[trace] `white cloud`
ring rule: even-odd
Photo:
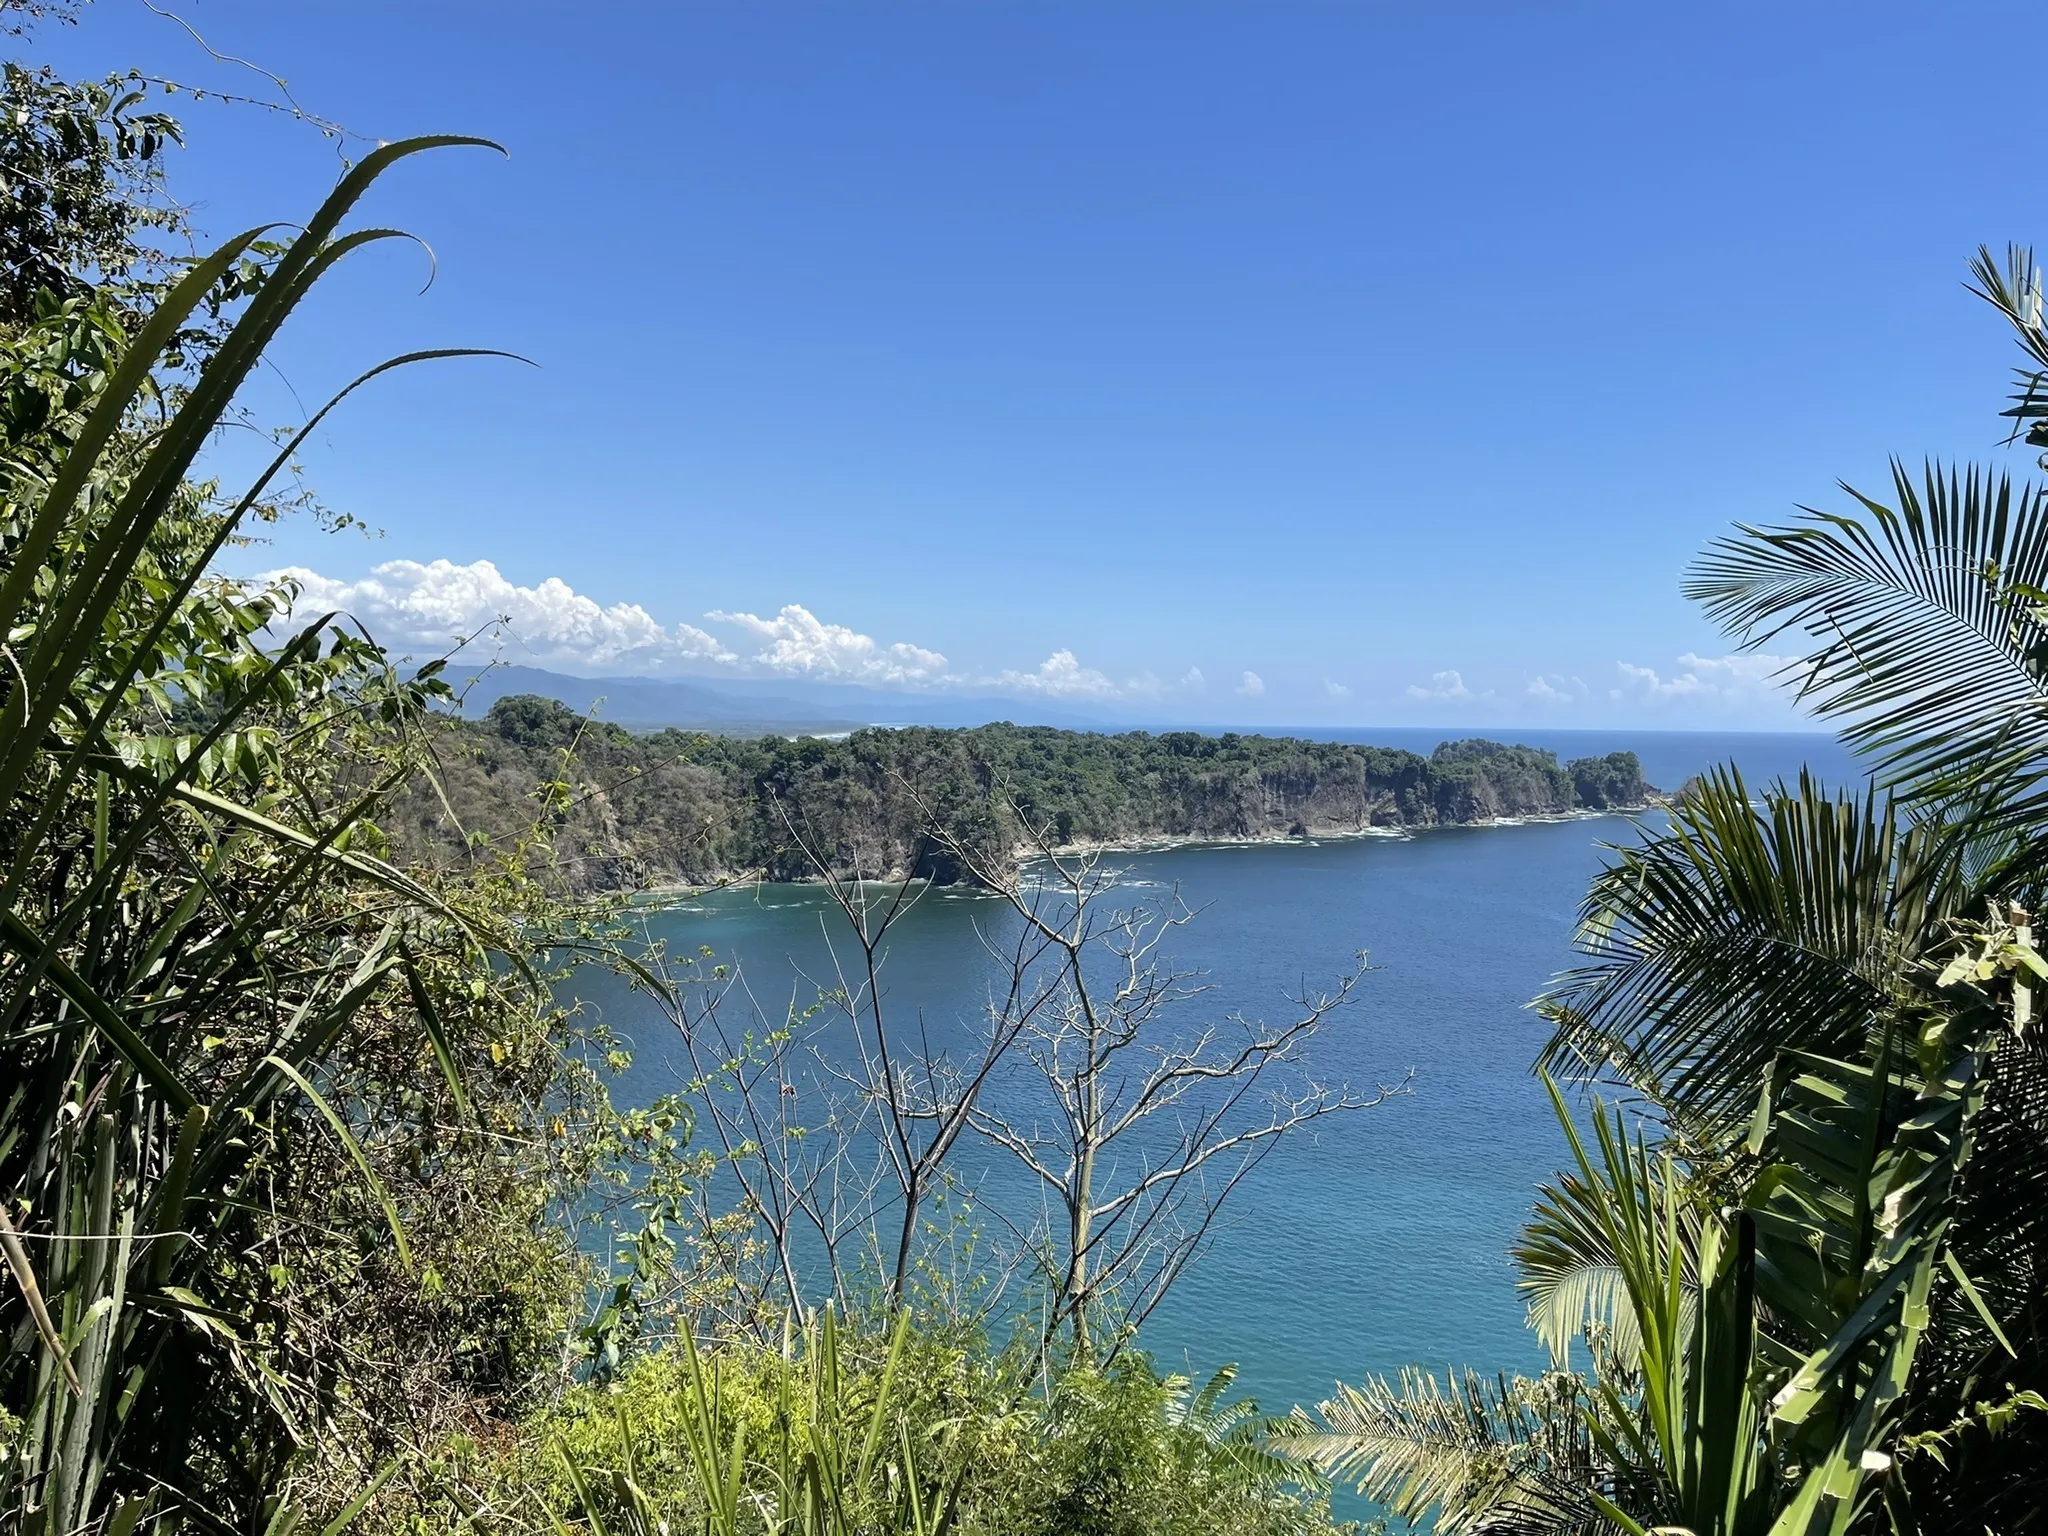
[[[1584,698],[1588,690],[1583,680],[1575,676],[1564,677],[1553,674],[1544,674],[1532,679],[1525,690],[1529,696],[1550,704],[1568,704]]]
[[[706,619],[743,629],[764,643],[750,660],[771,672],[839,681],[901,685],[945,680],[946,658],[938,652],[902,642],[883,647],[871,637],[840,625],[825,623],[801,605],[788,604],[771,620],[748,613],[712,611]]]
[[[1324,686],[1326,693],[1332,698],[1342,698],[1350,696],[1352,689],[1343,683],[1325,679]]]
[[[1198,692],[1206,689],[1206,678],[1199,668],[1192,666],[1176,681],[1170,685],[1149,670],[1126,680],[1121,689],[1111,691],[1151,698],[1160,698],[1171,692]]]
[[[1192,665],[1170,683],[1148,670],[1119,683],[1062,647],[1033,670],[1004,669],[991,675],[955,672],[942,652],[907,642],[886,643],[792,603],[769,615],[720,608],[703,616],[719,633],[687,623],[664,625],[637,603],[602,604],[554,577],[526,587],[511,581],[488,559],[464,564],[397,560],[380,564],[360,580],[343,581],[300,567],[270,572],[259,581],[293,581],[299,588],[298,623],[332,609],[353,617],[376,639],[401,653],[439,653],[475,636],[477,643],[464,659],[505,658],[569,673],[640,675],[722,674],[907,688],[989,687],[1040,697],[1082,699],[1152,698],[1204,692],[1209,684],[1200,668]],[[1263,693],[1264,683],[1247,671],[1239,693]]]
[[[1443,670],[1433,674],[1430,686],[1426,688],[1411,684],[1406,691],[1410,697],[1422,700],[1468,700],[1475,697],[1457,670]]]
[[[883,685],[926,686],[960,681],[947,673],[947,658],[933,650],[906,643],[884,644],[845,626],[826,623],[799,604],[786,605],[771,619],[748,613],[712,612],[706,619],[740,630],[751,644],[735,646],[692,624],[663,625],[637,603],[601,604],[554,577],[526,587],[507,580],[488,559],[461,565],[442,559],[428,564],[401,560],[382,563],[361,580],[345,583],[299,567],[272,572],[259,580],[291,580],[300,587],[299,622],[327,609],[348,613],[381,642],[401,651],[441,651],[473,635],[492,653],[566,671],[650,674],[714,670]]]
[[[1108,698],[1117,696],[1120,690],[1105,673],[1081,665],[1072,650],[1058,650],[1032,672],[1024,672],[1008,669],[985,681],[992,685],[1055,697],[1083,697]]]
[[[496,630],[495,645],[541,665],[647,672],[685,663],[731,665],[737,655],[708,633],[686,623],[667,629],[637,604],[602,605],[553,577],[531,587],[510,583],[488,559],[461,566],[442,559],[429,564],[401,560],[382,563],[359,582],[341,582],[298,567],[268,573],[264,580],[291,580],[302,592],[295,610],[302,624],[321,611],[338,610],[351,615],[379,641],[396,649],[446,650],[458,639]]]
[[[1704,657],[1688,652],[1676,658],[1677,670],[1667,677],[1654,668],[1623,662],[1615,663],[1624,680],[1624,687],[1610,691],[1610,697],[1618,700],[1632,695],[1648,699],[1693,698],[1740,704],[1783,695],[1776,675],[1794,659],[1762,653],[1739,653],[1716,657]]]

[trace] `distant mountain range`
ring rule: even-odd
[[[759,682],[720,679],[580,678],[526,666],[508,665],[493,667],[450,667],[445,675],[463,698],[463,714],[480,719],[499,698],[523,694],[539,695],[632,730],[695,729],[727,734],[830,734],[870,725],[976,726],[997,721],[1090,730],[1114,728],[1123,723],[1110,716],[1070,706],[1052,707],[1021,698],[940,696],[793,680],[774,683],[774,694],[757,692]]]

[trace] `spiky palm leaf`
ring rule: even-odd
[[[1781,1048],[1853,1051],[1916,957],[1946,932],[1941,922],[1971,901],[1954,842],[1923,823],[1904,825],[1892,805],[1877,794],[1831,796],[1809,777],[1758,806],[1737,770],[1715,770],[1671,807],[1670,828],[1615,851],[1615,863],[1596,878],[1582,907],[1578,943],[1592,963],[1562,975],[1537,1005],[1555,1029],[1538,1062],[1541,1069],[1583,1079],[1611,1075],[1656,1101],[1670,1103],[1724,1128],[1747,1115],[1764,1072]]]
[[[1256,1398],[1228,1396],[1239,1372],[1236,1364],[1225,1364],[1197,1390],[1185,1378],[1169,1377],[1166,1420],[1190,1440],[1181,1456],[1191,1471],[1196,1465],[1233,1467],[1245,1488],[1276,1489],[1299,1477],[1299,1468],[1269,1448],[1268,1438],[1288,1423],[1285,1417],[1262,1413]]]
[[[2044,324],[2042,279],[2031,248],[2009,244],[2003,270],[1988,247],[1981,247],[1972,263],[1972,291],[1995,307],[2011,326],[2029,365],[2015,369],[2014,405],[2003,413],[2015,423],[2009,441],[2024,438],[2030,445],[2048,448],[2048,359],[2048,324]]]
[[[1590,1341],[1596,1365],[1605,1358],[1630,1373],[1640,1368],[1642,1338],[1621,1265],[1603,1215],[1617,1198],[1609,1172],[1595,1168],[1591,1181],[1581,1172],[1566,1173],[1539,1188],[1534,1213],[1511,1250],[1531,1324],[1559,1369],[1570,1369],[1573,1342]],[[1681,1203],[1675,1258],[1684,1295],[1684,1326],[1689,1329],[1697,1295],[1698,1216],[1689,1204]],[[1662,1203],[1667,1170],[1662,1163],[1628,1164],[1622,1171],[1649,1181],[1638,1197],[1649,1204]]]
[[[1788,666],[1803,702],[1843,724],[1845,738],[1882,761],[1893,781],[1938,794],[1998,763],[2036,783],[2048,743],[2048,610],[2048,493],[1987,470],[1929,465],[1917,483],[1904,465],[1894,465],[1893,506],[1854,492],[1862,517],[1808,511],[1806,523],[1771,528],[1742,525],[1736,535],[1717,541],[1693,568],[1684,590],[1744,643],[1760,647],[1800,630],[1810,646]]]
[[[1778,646],[1795,632],[1806,642],[1784,669],[1804,702],[1843,724],[1845,739],[1871,753],[1891,782],[1920,800],[1967,800],[1974,816],[1992,818],[2008,833],[2041,820],[2048,767],[2048,491],[1989,469],[1928,463],[1916,476],[1895,462],[1890,504],[1847,488],[1858,509],[1847,515],[1805,509],[1802,523],[1769,527],[1742,525],[1695,562],[1683,589],[1748,647]],[[2048,448],[2048,326],[2044,326],[2041,279],[2030,251],[2014,246],[2003,268],[1982,248],[1972,266],[1973,288],[2007,319],[2026,358],[2007,416],[2031,445]]]
[[[1614,1529],[1596,1509],[1591,1494],[1614,1491],[1612,1475],[1588,1429],[1589,1404],[1581,1378],[1562,1371],[1535,1378],[1486,1377],[1470,1370],[1448,1378],[1409,1368],[1395,1381],[1371,1377],[1361,1386],[1339,1385],[1337,1395],[1309,1410],[1299,1409],[1269,1437],[1274,1449],[1358,1485],[1358,1490],[1409,1522],[1431,1518],[1442,1536],[1589,1536]]]

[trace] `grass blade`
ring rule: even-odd
[[[413,1267],[412,1257],[395,1202],[369,1162],[365,1153],[336,1110],[297,1069],[279,1057],[272,1055],[265,1060],[297,1085],[327,1121],[381,1206],[403,1262],[409,1272]]]

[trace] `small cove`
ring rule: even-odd
[[[1273,1410],[1327,1396],[1333,1383],[1413,1365],[1514,1371],[1538,1368],[1542,1354],[1525,1328],[1506,1251],[1541,1180],[1566,1156],[1532,1060],[1547,1032],[1527,1003],[1572,959],[1571,936],[1578,903],[1611,844],[1636,836],[1630,817],[1600,816],[1321,841],[1191,845],[1114,854],[1139,897],[1176,889],[1201,915],[1174,939],[1173,958],[1202,972],[1210,990],[1185,1016],[1282,1016],[1287,995],[1332,979],[1362,949],[1375,969],[1315,1046],[1318,1070],[1360,1086],[1412,1077],[1411,1092],[1282,1147],[1238,1191],[1209,1251],[1144,1328],[1144,1341],[1163,1367],[1205,1375],[1227,1361],[1240,1365],[1239,1387]],[[650,908],[648,927],[678,950],[705,946],[741,967],[765,1012],[809,1001],[830,962],[823,935],[839,919],[818,887],[764,885]],[[971,1029],[989,965],[975,931],[1006,916],[990,898],[941,889],[930,893],[892,935],[884,982],[892,1010],[922,1010],[934,1029]],[[1755,785],[1811,767],[1835,784],[1854,780],[1854,761],[1828,738],[1672,735],[1632,739],[1621,733],[1601,750],[1638,750],[1650,780],[1665,788],[1732,755]],[[679,1085],[679,1053],[645,1004],[600,987],[592,998],[639,1049],[622,1097],[643,1100]]]

